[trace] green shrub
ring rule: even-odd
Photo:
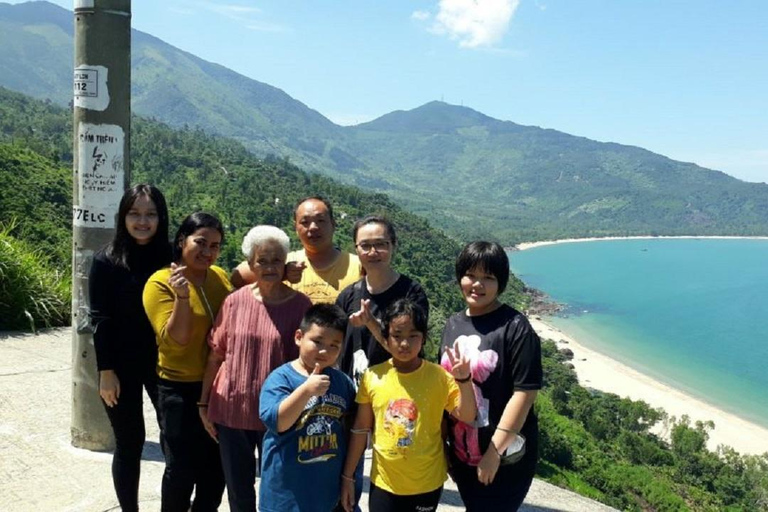
[[[11,234],[16,223],[12,221],[9,225],[0,224],[0,330],[34,330],[39,327],[47,327],[67,325],[70,319],[70,276],[56,269],[42,252],[34,249],[24,241],[17,239]]]

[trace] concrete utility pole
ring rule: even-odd
[[[98,379],[93,338],[89,315],[88,277],[94,252],[110,241],[114,232],[117,209],[122,195],[130,181],[130,106],[131,0],[75,0],[74,112],[73,116],[74,140],[73,211],[72,340],[73,352],[71,441],[74,446],[92,450],[111,450],[114,445],[113,435],[98,392]]]

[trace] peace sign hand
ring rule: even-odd
[[[451,367],[451,373],[456,380],[464,380],[471,376],[471,370],[470,361],[465,356],[461,354],[461,350],[458,341],[455,341],[453,347],[448,347],[446,351]]]
[[[349,320],[350,324],[354,327],[362,327],[368,325],[371,321],[375,321],[375,317],[373,315],[370,310],[370,299],[361,299],[360,304],[360,310],[353,314],[349,316]]]

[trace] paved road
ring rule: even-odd
[[[71,447],[69,434],[71,393],[71,341],[69,329],[56,329],[36,335],[0,333],[0,512],[49,511],[119,511],[112,487],[110,470],[111,454],[92,452]],[[523,511],[608,511],[612,509],[540,481],[535,481]],[[159,487],[164,464],[158,445],[157,426],[150,421],[148,425],[148,439],[143,455],[140,494],[142,510],[149,511],[159,510]],[[458,492],[450,480],[446,485],[439,511],[463,510]],[[147,418],[152,418],[151,406],[147,405]],[[225,499],[220,511],[228,511]],[[364,495],[363,506],[368,501]]]

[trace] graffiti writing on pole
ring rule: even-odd
[[[123,193],[124,178],[125,172],[124,167],[125,135],[123,129],[118,125],[81,123],[78,126],[78,181],[78,202],[73,208],[73,224],[85,227],[114,228],[114,213]]]

